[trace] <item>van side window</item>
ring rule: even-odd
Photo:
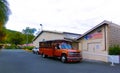
[[[57,49],[60,49],[59,44],[56,45]]]

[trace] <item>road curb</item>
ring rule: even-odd
[[[32,50],[26,49],[24,49],[25,51],[32,52]]]

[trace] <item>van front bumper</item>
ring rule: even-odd
[[[77,62],[82,61],[82,57],[67,57],[67,61],[70,62]]]

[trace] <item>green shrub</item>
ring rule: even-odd
[[[35,47],[33,46],[24,46],[23,48],[26,49],[31,50]]]
[[[0,49],[2,49],[3,45],[0,44]]]
[[[12,44],[13,45],[7,45],[6,44],[5,49],[20,49],[20,47],[16,45]]]
[[[119,45],[116,45],[109,47],[109,55],[120,55],[120,46]]]

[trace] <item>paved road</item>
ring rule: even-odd
[[[93,62],[84,61],[81,63],[68,63],[66,64],[62,63],[58,60],[47,58],[43,58],[39,55],[36,55],[29,52],[27,52],[23,50],[1,50],[0,53],[0,73],[120,73],[120,65],[115,65],[114,67],[110,66],[110,64],[109,63]]]

